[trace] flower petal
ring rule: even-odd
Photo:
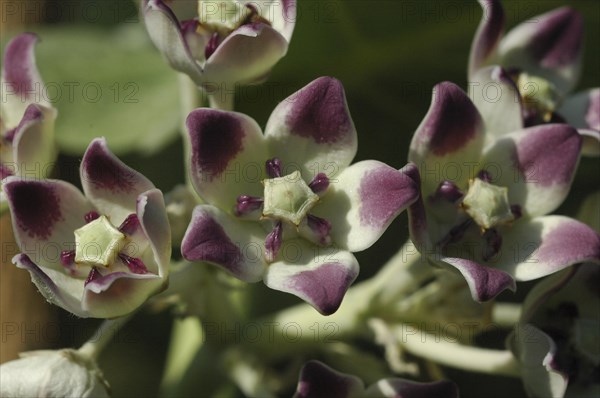
[[[274,29],[278,31],[289,42],[290,42],[294,29],[297,16],[297,7],[296,0],[284,0],[276,2],[269,0],[261,0],[257,2],[253,2],[253,4],[259,4],[261,15],[269,20]]]
[[[264,281],[267,286],[273,289],[293,294],[307,302],[324,315],[329,315],[337,311],[348,288],[356,278],[359,270],[356,258],[349,252],[330,247],[324,248],[312,245],[303,240],[289,240],[284,243],[279,253],[279,261],[270,264],[264,277]]]
[[[22,253],[15,256],[12,260],[17,267],[29,271],[32,281],[47,301],[60,307],[80,317],[88,317],[89,315],[81,307],[81,295],[83,291],[83,281],[66,275],[61,271],[57,271],[46,268],[43,270],[30,259],[28,255]]]
[[[84,292],[81,305],[83,310],[87,312],[90,317],[99,318],[112,318],[122,316],[132,312],[143,304],[152,294],[157,292],[164,283],[164,279],[159,276],[151,274],[139,274],[124,272],[113,272],[104,276],[94,279],[85,285]],[[83,280],[78,282],[83,284]]]
[[[473,80],[470,81],[470,96],[481,115],[485,124],[486,138],[487,143],[501,137],[505,134],[520,130],[524,128],[522,113],[522,106],[518,89],[514,83],[503,68],[496,66],[491,66],[478,70],[473,76]]]
[[[538,16],[515,27],[502,40],[498,49],[500,64],[507,67],[514,67],[524,71],[531,75],[539,76],[555,84],[559,92],[563,94],[573,89],[579,78],[583,45],[583,18],[578,12],[568,7],[563,7]]]
[[[434,191],[442,180],[450,180],[458,186],[465,186],[473,171],[473,166],[479,161],[484,141],[484,126],[483,121],[477,109],[466,94],[459,87],[452,83],[446,82],[435,86],[431,104],[428,112],[413,136],[409,152],[408,159],[419,167],[422,183],[421,193],[426,197]]]
[[[296,398],[331,397],[348,398],[359,396],[364,393],[364,384],[358,377],[351,375],[339,372],[316,360],[311,360],[306,363],[301,370],[296,391],[293,397]]]
[[[188,75],[198,85],[202,84],[203,71],[201,66],[194,58],[182,33],[178,19],[171,9],[167,6],[163,0],[143,0],[142,5],[142,13],[147,30],[152,41],[173,68]]]
[[[503,235],[504,240],[501,255],[495,262],[495,266],[511,274],[519,281],[525,281],[540,278],[561,270],[571,265],[582,262],[593,262],[600,263],[600,235],[588,226],[576,220],[563,216],[553,215],[518,221]]]
[[[56,111],[52,108],[48,108],[35,104],[30,104],[26,109],[22,119],[16,129],[13,140],[13,159],[20,175],[26,177],[35,169],[33,178],[48,178],[52,170],[52,162],[55,160],[57,153],[54,140],[54,123],[56,116]]]
[[[45,106],[51,107],[42,94],[43,90],[43,82],[36,66],[35,59],[35,45],[39,40],[37,35],[30,33],[24,33],[12,39],[8,44],[5,50],[1,79],[0,83],[3,91],[3,97],[1,105],[3,123],[9,128],[15,127],[19,122],[22,117],[25,110],[30,104],[35,103]]]
[[[330,181],[330,186],[327,193],[313,210],[316,215],[330,222],[332,226],[331,235],[333,241],[336,245],[352,252],[364,250],[376,242],[395,218],[419,197],[419,183],[413,178],[418,168],[413,164],[409,164],[399,171],[379,161],[369,160],[354,164],[341,172],[335,179]]]
[[[84,215],[94,209],[78,189],[66,182],[55,180],[43,180],[23,179],[16,177],[9,177],[3,181],[3,188],[7,197],[12,217],[12,221],[15,237],[22,253],[27,254],[33,262],[43,267],[62,269],[60,262],[60,253],[64,250],[73,250],[75,243],[74,231],[85,224]]]
[[[184,258],[190,261],[202,261],[220,266],[238,279],[248,282],[256,282],[261,280],[265,271],[265,264],[263,258],[265,233],[263,229],[255,223],[236,220],[216,207],[208,205],[199,205],[194,209],[192,218],[181,244],[181,251]]]
[[[582,154],[596,156],[600,155],[600,88],[596,88],[584,91],[567,98],[557,112],[565,118],[567,123],[578,129],[584,139],[583,143]]]
[[[207,202],[228,211],[232,211],[240,194],[259,197],[263,197],[263,187],[260,182],[265,178],[265,162],[268,158],[267,149],[260,128],[254,120],[244,114],[204,108],[193,110],[189,115],[186,122],[191,144],[191,152],[188,156],[191,173],[190,178],[197,193]]]
[[[502,36],[504,28],[505,15],[500,1],[492,0],[478,0],[483,10],[483,13],[472,43],[469,58],[469,68],[468,73],[469,77],[469,81],[477,81],[474,76],[478,69],[482,67],[493,55]]]
[[[523,380],[524,386],[529,396],[542,397],[563,397],[567,387],[568,381],[568,376],[556,370],[556,354],[557,348],[555,343],[548,335],[532,325],[526,324],[524,325],[517,325],[516,331],[511,334],[507,340],[507,345],[521,364],[521,376]]]
[[[520,206],[524,215],[534,216],[546,214],[557,208],[567,196],[578,164],[581,147],[582,138],[574,128],[564,124],[548,124],[525,129],[505,136],[486,148],[482,164],[491,176],[493,184],[508,187],[509,202]]]
[[[312,82],[280,103],[274,110],[269,119],[264,133],[270,142],[272,153],[283,161],[284,165],[293,165],[295,169],[300,170],[305,180],[309,181],[322,171],[330,178],[336,175],[350,164],[357,151],[357,134],[347,106],[343,85],[338,80],[328,77],[321,77]]]
[[[80,169],[81,180],[84,192],[89,199],[103,214],[110,216],[112,224],[118,225],[130,214],[136,212],[136,202],[138,195],[154,188],[153,184],[144,176],[126,165],[110,151],[104,138],[99,138],[92,141],[88,147],[83,157]]]
[[[367,388],[364,395],[368,397],[394,398],[398,397],[403,398],[428,398],[432,397],[455,398],[459,396],[456,384],[448,380],[443,380],[427,383],[395,378],[381,380]]]
[[[260,82],[271,69],[287,52],[288,42],[279,32],[266,24],[259,23],[250,25],[242,25],[229,35],[224,40],[207,60],[204,66],[204,86],[209,93],[221,90],[222,83],[251,83]],[[215,95],[232,95],[227,92],[221,92]]]
[[[515,291],[516,287],[515,281],[511,275],[501,270],[482,265],[470,260],[462,258],[446,257],[439,257],[440,262],[448,264],[457,269],[465,278],[471,292],[472,298],[477,301],[482,302],[490,300],[494,298],[503,291],[507,289]]]
[[[164,199],[161,191],[157,189],[153,189],[140,195],[137,200],[137,209],[136,213],[144,233],[148,237],[155,259],[158,264],[159,276],[166,280],[168,273],[171,254],[171,234],[169,222],[166,211]]]

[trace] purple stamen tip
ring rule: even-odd
[[[282,163],[280,159],[278,158],[274,158],[266,161],[266,171],[269,178],[277,178],[282,176]]]
[[[318,238],[319,243],[325,246],[331,244],[330,232],[332,227],[330,222],[325,219],[309,214],[307,217],[307,222],[309,227]]]
[[[325,192],[328,189],[329,185],[329,179],[326,174],[322,173],[318,173],[309,184],[309,186],[314,193],[317,194]]]
[[[496,255],[500,251],[502,244],[502,237],[494,227],[490,229],[486,230],[483,236],[486,242],[486,246],[483,253],[482,257],[484,261],[487,261]]]
[[[512,213],[516,220],[522,217],[522,210],[520,205],[511,205],[510,208]]]
[[[84,283],[84,286],[97,279],[102,276],[96,267],[92,267],[92,268],[86,279]]]
[[[139,225],[139,220],[137,216],[138,215],[131,213],[133,214],[128,215],[126,218],[119,227],[118,229],[123,233],[129,235],[133,235],[136,231]]]
[[[477,175],[477,179],[478,178],[483,181],[489,183],[491,183],[492,179],[490,173],[485,170],[480,170]]]
[[[205,59],[207,59],[215,52],[219,45],[219,34],[215,31],[211,36],[208,42],[205,47],[204,53],[205,57]]]
[[[75,256],[75,250],[63,250],[65,251],[61,251],[60,257],[60,261],[63,266],[68,267],[72,266],[74,262]]]
[[[282,222],[278,221],[273,229],[267,236],[265,240],[265,253],[266,259],[269,263],[273,262],[277,255],[282,243]]]
[[[262,208],[264,201],[264,199],[256,197],[246,195],[242,195],[237,198],[237,203],[234,210],[235,215],[239,217],[242,216],[247,215],[253,212]]]
[[[95,211],[91,211],[87,213],[86,213],[84,217],[86,223],[90,223],[90,222],[95,220],[99,218],[101,216]]]
[[[8,143],[12,144],[14,140],[15,135],[17,130],[17,127],[10,129],[7,131],[6,132],[4,138]]]
[[[148,269],[142,261],[142,260],[138,258],[134,258],[121,253],[120,255],[119,253],[119,258],[124,262],[132,273],[139,274],[144,274],[148,273]]]
[[[455,203],[465,195],[463,193],[453,182],[445,180],[440,183],[436,191],[431,197],[434,200],[443,199],[451,203]]]

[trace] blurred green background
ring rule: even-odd
[[[267,83],[257,87],[243,87],[238,90],[236,110],[254,117],[262,127],[277,103],[315,78],[326,75],[340,79],[344,85],[350,110],[359,134],[359,150],[356,160],[377,159],[399,168],[405,164],[410,138],[429,107],[432,87],[443,80],[453,81],[465,89],[467,59],[472,38],[480,19],[481,11],[476,1],[363,0],[298,0],[298,18],[288,55],[276,65]],[[168,68],[147,38],[144,26],[137,15],[137,4],[126,0],[84,0],[77,2],[36,2],[39,15],[24,13],[25,2],[2,1],[2,46],[15,34],[23,30],[37,32],[43,40],[37,47],[38,66],[59,111],[56,128],[61,154],[57,176],[79,185],[77,169],[81,154],[93,136],[106,136],[110,147],[128,164],[141,171],[165,192],[184,180],[183,155],[179,129],[182,117],[176,74]],[[122,333],[125,337],[110,347],[102,358],[101,365],[117,396],[154,396],[159,382],[170,328],[170,315],[141,313]],[[577,90],[600,86],[600,2],[593,0],[567,2],[583,14],[585,21],[585,46],[583,74]],[[519,380],[482,376],[472,377],[456,370],[446,370],[460,385],[462,397],[502,397],[523,395]],[[396,220],[382,239],[365,253],[357,253],[361,266],[361,280],[373,274],[398,248],[407,237],[406,218],[405,213]],[[585,196],[599,188],[600,165],[597,159],[583,158],[570,196],[557,213],[573,214]],[[557,1],[504,1],[508,29],[520,22],[565,3]],[[257,315],[300,301],[291,296],[270,291],[261,284],[255,286]],[[91,330],[96,321],[77,321],[67,315],[62,315],[66,330]],[[64,333],[64,339],[52,342],[53,346],[79,344],[87,337],[86,333]],[[522,298],[530,285],[525,284],[515,293],[501,297],[507,300]]]

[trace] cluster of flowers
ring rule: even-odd
[[[45,299],[80,317],[113,318],[127,315],[167,287],[172,246],[180,246],[182,257],[191,262],[209,263],[246,282],[263,281],[268,287],[298,296],[324,315],[335,314],[360,269],[353,253],[370,248],[400,213],[407,209],[411,239],[422,255],[433,265],[461,273],[474,301],[490,301],[506,289],[516,289],[516,282],[533,280],[553,274],[529,294],[519,327],[537,336],[534,347],[513,335],[508,344],[524,367],[525,388],[533,395],[564,394],[575,357],[581,357],[578,383],[584,385],[598,364],[598,351],[592,347],[597,334],[586,328],[586,318],[598,322],[598,315],[585,310],[586,296],[594,294],[598,272],[593,262],[600,262],[600,235],[582,222],[552,213],[567,197],[581,155],[600,155],[600,88],[568,96],[579,78],[583,28],[580,15],[567,7],[539,16],[536,24],[521,24],[504,36],[504,13],[498,1],[480,1],[485,12],[474,38],[468,65],[470,94],[448,81],[434,87],[431,107],[412,138],[407,165],[400,170],[373,159],[351,164],[357,152],[357,135],[340,81],[327,77],[318,78],[283,101],[273,111],[263,131],[251,117],[228,110],[199,107],[186,117],[188,175],[198,199],[181,242],[173,241],[163,194],[149,180],[113,155],[102,137],[92,141],[82,158],[80,172],[83,192],[61,180],[28,178],[20,175],[33,162],[51,162],[56,155],[53,132],[57,111],[48,103],[36,103],[29,88],[42,82],[35,63],[36,35],[26,33],[13,39],[6,48],[1,83],[13,91],[1,105],[1,209],[9,208],[15,236],[21,251],[12,261],[27,271]],[[142,10],[149,36],[173,68],[188,75],[197,86],[215,97],[214,82],[252,84],[264,81],[273,65],[286,54],[294,27],[295,0],[210,2],[143,0]],[[365,390],[362,381],[313,361],[304,366],[295,396],[458,396],[451,382],[419,383],[398,379],[385,379]],[[52,354],[44,352],[21,359],[27,364],[50,363],[55,367],[84,363],[89,378],[79,395],[96,394],[104,384],[98,370],[73,350]],[[20,395],[35,393],[16,382],[4,383],[5,374],[27,372],[29,366],[17,361],[3,366],[2,395],[12,387]],[[257,166],[257,180],[250,181],[234,174],[248,165]],[[454,179],[430,171],[451,164],[457,167]],[[490,85],[501,88],[502,95],[491,103],[485,94]],[[556,307],[564,321],[551,317],[546,307]],[[560,342],[550,331],[555,327],[567,339]],[[65,378],[79,378],[81,371],[65,371]],[[36,386],[58,395],[64,393],[48,385]],[[528,84],[536,84],[536,98],[529,97]],[[48,256],[48,247],[61,248],[54,256]],[[236,12],[219,13],[224,6],[234,7]],[[570,307],[564,308],[566,294]]]

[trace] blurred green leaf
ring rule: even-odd
[[[149,41],[143,25],[136,22],[110,29],[97,27],[93,29],[82,26],[62,26],[58,28],[46,28],[35,31],[42,38],[36,49],[38,68],[46,85],[40,94],[49,99],[59,111],[56,127],[56,136],[61,150],[69,155],[81,155],[94,137],[105,136],[111,149],[118,154],[137,152],[144,155],[156,153],[177,137],[180,120],[177,74],[170,69]]]

